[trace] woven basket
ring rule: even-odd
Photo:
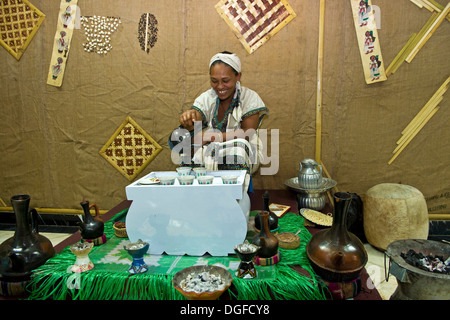
[[[276,236],[278,240],[279,244],[279,247],[285,249],[295,249],[299,247],[300,243],[300,237],[297,235],[293,233],[287,232],[284,232],[280,233]]]
[[[300,208],[300,214],[309,221],[317,225],[326,226],[331,226],[333,221],[333,218],[331,213],[329,214],[325,214],[318,211],[306,208],[302,208],[301,210]]]
[[[128,236],[126,230],[125,222],[117,221],[119,222],[114,223],[113,227],[115,231],[115,235],[120,238],[127,238]]]

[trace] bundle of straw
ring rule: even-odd
[[[409,0],[413,3],[420,8],[425,8],[431,12],[435,12],[440,13],[444,10],[444,6],[440,5],[440,4],[433,0]],[[450,16],[449,14],[446,18],[446,19],[450,21]]]
[[[449,87],[450,77],[449,77],[436,92],[427,103],[413,119],[405,128],[402,132],[402,136],[397,142],[397,146],[393,152],[394,156],[388,161],[389,166],[400,154],[412,140],[420,131],[439,109],[438,104],[443,100],[443,96]]]
[[[445,18],[449,19],[450,8],[450,4],[449,2],[445,8],[435,2],[430,0],[410,0],[414,3],[420,6],[421,5],[430,3],[434,6],[432,7],[428,4],[427,8],[432,8],[433,14],[418,33],[413,34],[408,41],[391,63],[386,70],[386,75],[389,76],[395,73],[404,61],[410,63],[421,49],[431,37],[443,21]]]

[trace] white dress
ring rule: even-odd
[[[256,92],[248,88],[241,86],[237,81],[235,96],[234,94],[235,107],[229,110],[226,114],[225,119],[217,119],[217,113],[219,105],[217,94],[212,88],[203,93],[195,100],[192,108],[200,112],[202,116],[203,123],[207,128],[214,129],[224,132],[240,129],[242,120],[254,114],[259,114],[259,119],[258,128],[262,120],[264,115],[268,113],[268,110],[261,98]],[[219,167],[233,169],[248,169],[249,173],[253,173],[258,169],[262,154],[261,150],[262,144],[258,137],[258,129],[255,133],[249,141],[245,139],[234,139],[219,143],[211,143],[206,145],[195,153],[194,158],[194,163],[203,163],[207,168],[215,170]]]

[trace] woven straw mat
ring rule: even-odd
[[[18,60],[20,59],[26,48],[39,28],[46,16],[27,0],[0,0],[0,44]]]
[[[127,118],[103,147],[99,153],[123,175],[130,181],[131,181],[155,158],[162,149],[162,147],[135,122],[131,117],[127,117]]]
[[[233,31],[247,51],[251,54],[280,30],[296,16],[289,3],[285,0],[220,0],[215,7],[217,11]]]

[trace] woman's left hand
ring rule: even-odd
[[[223,142],[223,136],[221,132],[217,131],[210,130],[206,130],[198,133],[194,136],[194,143],[201,141],[202,146],[208,143],[215,142]]]

